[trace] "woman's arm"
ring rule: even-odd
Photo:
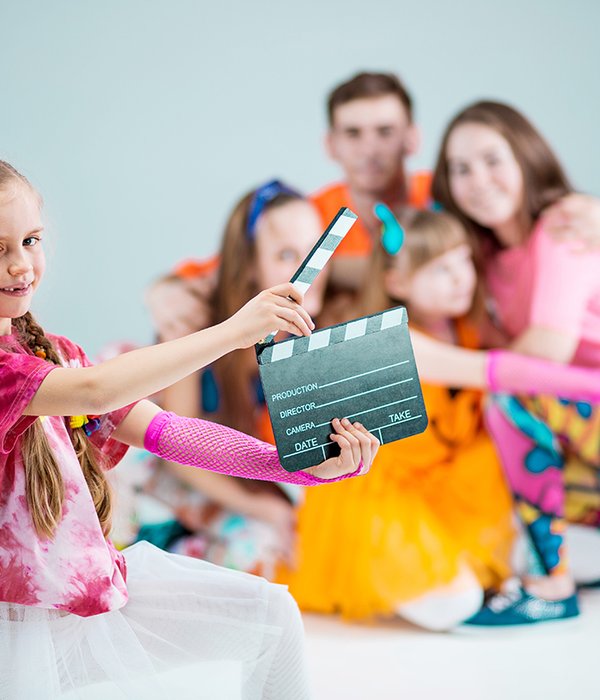
[[[579,338],[556,330],[539,326],[531,326],[510,343],[510,347],[514,352],[541,358],[564,364],[569,364],[573,358],[579,342]]]
[[[446,386],[482,389],[486,388],[486,352],[458,347],[434,339],[416,330],[411,330],[411,337],[416,362],[420,378],[424,382]]]
[[[477,351],[459,348],[434,340],[416,331],[410,331],[421,381],[448,386],[487,389],[497,392],[528,395],[547,394],[571,400],[600,404],[600,369],[567,365],[505,350]]]
[[[301,306],[302,296],[289,282],[260,293],[229,319],[220,324],[179,339],[129,352],[93,367],[81,368],[58,368],[48,374],[41,384],[25,411],[25,415],[60,415],[103,414],[153,394],[178,381],[234,349],[249,347],[276,329],[299,335],[309,335],[314,325],[307,313]]]

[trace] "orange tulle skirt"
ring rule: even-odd
[[[514,533],[511,501],[492,442],[481,427],[478,401],[473,392],[465,392],[461,398],[471,406],[446,405],[445,394],[434,389],[429,398],[430,427],[421,435],[381,447],[371,471],[365,476],[305,490],[305,501],[299,512],[297,568],[281,572],[280,580],[287,582],[302,610],[324,613],[340,613],[349,620],[392,614],[398,606],[455,579],[461,565],[467,562],[485,588],[496,585],[510,574],[510,555]],[[442,438],[437,428],[447,431]]]

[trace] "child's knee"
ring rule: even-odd
[[[434,631],[447,631],[457,626],[476,613],[481,607],[483,603],[483,590],[473,573],[464,569],[451,583],[432,590],[415,599],[401,605],[397,609],[397,613],[405,619],[421,627]]]
[[[407,620],[419,626],[432,631],[447,631],[457,626],[473,615],[481,608],[483,601],[483,592],[481,588],[467,590],[441,597],[433,597],[426,596],[402,605],[398,610],[399,614]]]

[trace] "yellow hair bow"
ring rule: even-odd
[[[90,421],[86,415],[79,415],[75,416],[71,416],[69,420],[69,424],[71,429],[75,429],[83,427],[83,426]]]

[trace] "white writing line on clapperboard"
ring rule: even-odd
[[[292,453],[283,455],[283,459],[316,449],[322,448],[325,458],[324,448],[329,445],[334,444],[331,440],[325,443],[319,444],[314,444],[317,442],[317,438],[312,438],[297,444],[306,445],[303,449],[299,449]],[[385,428],[394,425],[415,420],[422,417],[422,413],[418,415],[408,417],[401,420],[397,420],[382,426],[372,428],[368,427],[368,430],[373,433],[379,430],[381,444],[384,444],[380,431]]]
[[[337,380],[324,384],[319,385],[315,382],[300,386],[277,393],[272,394],[272,402],[279,401],[299,395],[335,385],[344,382],[359,378],[388,369],[410,363],[408,359],[403,361],[385,366]]]
[[[378,387],[362,392],[334,400],[333,401],[317,405],[315,402],[305,404],[280,411],[280,418],[283,419],[290,416],[326,407],[338,403],[379,391],[402,384],[413,381],[413,377]]]
[[[400,362],[396,363],[372,370],[362,373],[338,380],[325,384],[319,385],[319,389],[331,386],[340,383],[365,376],[374,373],[405,364],[409,363],[409,360],[405,360]]]
[[[392,406],[397,404],[416,399],[418,395],[414,395],[402,399],[379,406],[378,406],[355,413],[348,414],[346,418],[350,419],[350,417],[354,418],[361,415]],[[314,426],[316,428],[324,427],[332,422],[327,420],[327,422],[321,423]]]
[[[335,404],[344,401],[366,395],[371,393],[402,384],[413,381],[413,377],[385,385],[349,396],[338,399],[325,403],[317,405],[316,408],[321,408]]]
[[[386,408],[395,405],[416,399],[418,398],[416,394],[399,400],[354,413],[349,414],[343,417],[350,419],[368,413]],[[290,436],[302,432],[309,430],[323,427],[327,425],[330,425],[331,421],[327,421],[319,424],[314,424],[314,422],[310,422],[290,427],[286,429],[286,435]]]

